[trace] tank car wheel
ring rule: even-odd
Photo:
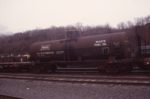
[[[48,73],[55,73],[57,69],[57,68],[56,64],[55,66],[51,66],[48,70]]]
[[[122,72],[129,73],[133,70],[133,67],[131,66],[129,66],[124,69],[126,70],[122,70]]]
[[[40,65],[39,64],[37,65],[33,65],[31,68],[31,72],[36,74],[43,73],[44,68]]]
[[[107,66],[106,64],[105,72],[108,73],[115,74],[120,72],[120,69],[118,65],[116,64],[108,64]]]
[[[0,65],[0,72],[4,71],[3,70],[3,66]]]

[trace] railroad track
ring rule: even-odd
[[[0,95],[0,99],[21,99],[23,98],[19,98],[10,96]]]
[[[141,75],[142,76],[136,75],[138,76],[132,75],[126,75],[122,76],[120,75],[116,76],[118,75],[113,76],[109,75],[68,75],[52,74],[47,75],[49,74],[18,74],[4,73],[2,74],[1,72],[0,77],[2,79],[9,79],[26,80],[43,81],[60,82],[78,83],[85,83],[102,84],[114,84],[131,85],[148,85],[149,87],[150,83],[150,76],[143,76]]]

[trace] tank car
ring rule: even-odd
[[[78,31],[72,31],[67,33],[66,38],[67,39],[56,40],[41,42],[34,43],[31,47],[31,60],[41,65],[46,64],[50,66],[45,66],[47,69],[51,67],[55,68],[56,70],[57,66],[84,66],[89,67],[89,66],[98,68],[98,70],[102,70],[108,72],[115,72],[128,71],[133,67],[130,65],[131,61],[131,55],[132,53],[130,47],[131,47],[129,41],[127,34],[125,32],[121,32],[105,34],[90,36],[81,37]]]
[[[80,36],[80,33],[77,31],[69,31],[66,33],[66,37],[65,39],[55,40],[40,42],[35,43],[31,45],[30,56],[30,61],[32,62],[25,62],[24,64],[24,59],[23,57],[5,57],[1,56],[0,59],[0,71],[4,71],[2,69],[9,70],[13,68],[17,70],[17,71],[23,68],[23,69],[27,71],[38,72],[43,72],[45,73],[50,71],[54,73],[58,66],[65,67],[83,67],[87,68],[90,67],[94,67],[98,69],[100,71],[104,71],[113,73],[124,72],[128,71],[127,72],[131,71],[133,67],[148,68],[150,68],[150,24],[146,24],[145,26],[136,26],[134,30],[130,32],[120,32],[103,34],[90,36]],[[25,58],[27,61],[28,59],[29,58]],[[4,62],[6,63],[1,63]]]

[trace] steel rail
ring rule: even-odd
[[[108,76],[104,77],[104,76],[93,78],[95,77],[91,77],[77,76],[66,76],[62,77],[64,76],[53,75],[49,76],[35,75],[22,75],[16,74],[18,75],[11,75],[5,74],[1,75],[0,73],[0,78],[7,79],[11,79],[26,80],[44,81],[62,82],[78,83],[86,83],[101,84],[115,84],[130,85],[148,85],[149,87],[150,83],[150,77],[134,77],[136,78],[132,77],[108,77],[110,76],[106,77]]]

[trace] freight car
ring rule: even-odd
[[[150,24],[149,24],[145,26],[144,27],[140,26],[135,27],[134,31],[130,31],[133,33],[127,32],[120,32],[103,34],[99,35],[89,36],[80,36],[80,33],[77,31],[67,31],[65,39],[40,42],[39,42],[32,44],[30,54],[30,60],[31,62],[21,64],[19,62],[17,67],[24,67],[28,70],[30,70],[36,72],[55,72],[58,66],[59,67],[94,67],[98,69],[99,71],[112,72],[127,72],[131,71],[134,67],[146,68],[146,67],[150,68],[150,32]],[[10,63],[4,64],[5,63],[1,64],[0,65],[9,65],[9,64]],[[13,65],[13,63],[10,64],[11,65]]]
[[[5,62],[27,62],[29,58],[29,55],[0,55],[0,63]]]
[[[112,72],[118,72],[131,71],[134,66],[142,68],[150,67],[150,34],[150,24],[145,25],[144,27],[140,26],[135,27],[134,32],[132,37],[130,32],[121,32],[105,34],[90,36],[81,37],[79,32],[77,31],[68,31],[66,34],[66,39],[57,40],[49,41],[34,43],[31,48],[31,60],[35,62],[40,63],[39,65],[47,64],[48,65],[42,67],[46,69],[44,70],[46,70],[50,69],[54,71],[58,66],[62,66],[66,67],[69,66],[90,67],[94,67],[99,68],[97,69],[101,71]]]
[[[132,68],[132,63],[133,59],[131,55],[134,53],[131,50],[131,46],[126,33],[124,32],[113,33],[100,35],[93,36],[79,37],[79,32],[75,31],[72,31],[67,33],[66,39],[49,41],[43,42],[39,42],[32,45],[31,50],[31,60],[37,63],[39,63],[39,65],[38,70],[40,67],[40,65],[47,64],[41,68],[45,68],[45,70],[51,69],[54,71],[57,67],[58,66],[65,66],[63,67],[72,66],[78,66],[83,67],[81,66],[91,67],[95,67],[101,70],[108,72],[113,72],[130,71]]]
[[[135,33],[136,42],[135,42],[131,45],[135,44],[133,45],[137,45],[137,47],[135,47],[135,50],[137,50],[136,56],[133,58],[137,59],[138,63],[137,66],[138,64],[141,68],[148,69],[150,68],[150,23],[147,24],[143,26],[136,26],[135,28],[134,35]]]

